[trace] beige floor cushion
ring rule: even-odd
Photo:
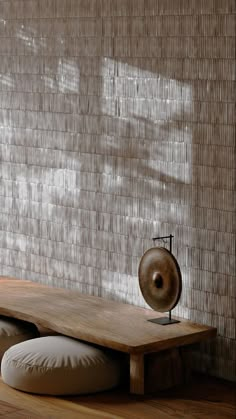
[[[4,316],[0,316],[0,362],[3,355],[6,350],[12,346],[20,342],[30,339],[32,339],[39,336],[38,329],[34,324],[16,319]]]
[[[107,351],[65,336],[60,335],[42,337],[18,344],[10,348],[4,355],[2,361],[2,377],[4,382],[12,387],[22,391],[40,394],[57,395],[68,395],[89,393],[101,391],[112,388],[118,384],[120,379],[120,361],[113,355]]]

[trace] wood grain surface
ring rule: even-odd
[[[139,308],[134,306],[83,294],[75,290],[58,289],[32,282],[4,277],[0,277],[0,314],[34,322],[63,334],[117,350],[129,353],[145,353],[154,352],[174,347],[194,343],[215,336],[217,332],[215,328],[189,322],[183,320],[179,323],[167,326],[156,325],[146,320],[157,317],[157,313],[151,310]]]
[[[144,355],[142,354],[131,354],[130,359],[130,391],[131,393],[140,394],[144,394],[145,389],[144,370]]]
[[[204,376],[194,376],[188,385],[184,385],[174,389],[151,395],[138,397],[131,395],[124,389],[119,389],[92,395],[62,398],[58,397],[37,396],[20,392],[11,388],[2,382],[0,376],[0,411],[8,413],[0,416],[7,419],[26,418],[34,419],[38,418],[73,419],[122,419],[168,419],[172,418],[201,419],[235,419],[236,406],[235,405],[235,389],[233,383]],[[24,412],[26,416],[17,416],[18,411],[20,413]]]
[[[15,419],[27,419],[25,418],[34,419],[42,419],[42,418],[41,414],[35,414],[33,413],[29,410],[18,407],[13,405],[13,404],[1,401],[0,402],[0,418]]]

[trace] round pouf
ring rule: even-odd
[[[56,395],[71,395],[97,392],[109,389],[114,387],[119,383],[120,377],[120,362],[107,351],[65,336],[60,335],[58,336],[47,336],[20,343],[10,348],[4,355],[2,361],[2,378],[5,383],[14,388],[27,392],[39,394]]]
[[[20,342],[40,336],[37,328],[34,324],[24,321],[4,316],[0,316],[0,362],[3,355],[6,350],[7,350],[12,346]]]

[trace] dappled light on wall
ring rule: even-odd
[[[107,157],[101,187],[101,192],[106,192],[118,197],[127,196],[126,204],[123,208],[123,215],[130,218],[125,222],[130,224],[130,228],[140,220],[149,223],[150,235],[144,242],[136,237],[135,233],[131,236],[129,245],[125,236],[123,248],[119,253],[126,254],[128,245],[130,257],[124,257],[121,261],[110,258],[109,267],[110,272],[107,278],[103,278],[103,286],[113,297],[130,302],[139,301],[139,304],[145,304],[138,294],[137,284],[135,284],[137,271],[132,263],[132,256],[141,257],[144,250],[151,246],[150,237],[156,228],[166,229],[168,224],[173,230],[178,217],[178,212],[183,210],[181,205],[186,203],[182,191],[191,184],[191,154],[192,134],[187,123],[191,109],[191,102],[193,95],[191,85],[173,79],[169,79],[158,73],[158,66],[155,72],[133,66],[125,62],[104,58],[101,69],[104,80],[104,86],[101,95],[101,108],[103,113],[109,121],[106,133]],[[107,78],[114,76],[113,90],[108,93],[107,86]],[[119,272],[120,278],[113,283],[114,272]],[[127,283],[132,291],[127,296]],[[156,219],[161,223],[158,228],[155,224]],[[181,311],[182,316],[188,312],[186,307],[185,312]],[[142,231],[141,236],[146,237]],[[182,264],[187,261],[182,259]],[[139,239],[139,245],[135,242]]]
[[[59,59],[57,73],[57,91],[65,93],[69,92],[77,94],[81,93],[80,92],[80,80],[79,63],[72,59],[68,59],[62,58],[64,59]],[[63,42],[63,40],[60,41]]]

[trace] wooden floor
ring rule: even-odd
[[[99,394],[91,396],[87,396],[60,398],[41,396],[35,396],[17,391],[9,387],[2,382],[0,377],[0,418],[15,419],[63,418],[68,419],[76,418],[91,419],[121,418],[128,419],[165,419],[169,418],[220,419],[236,418],[235,393],[235,388],[234,384],[220,380],[201,376],[193,376],[187,385],[150,396],[132,396],[123,390],[118,390]]]

